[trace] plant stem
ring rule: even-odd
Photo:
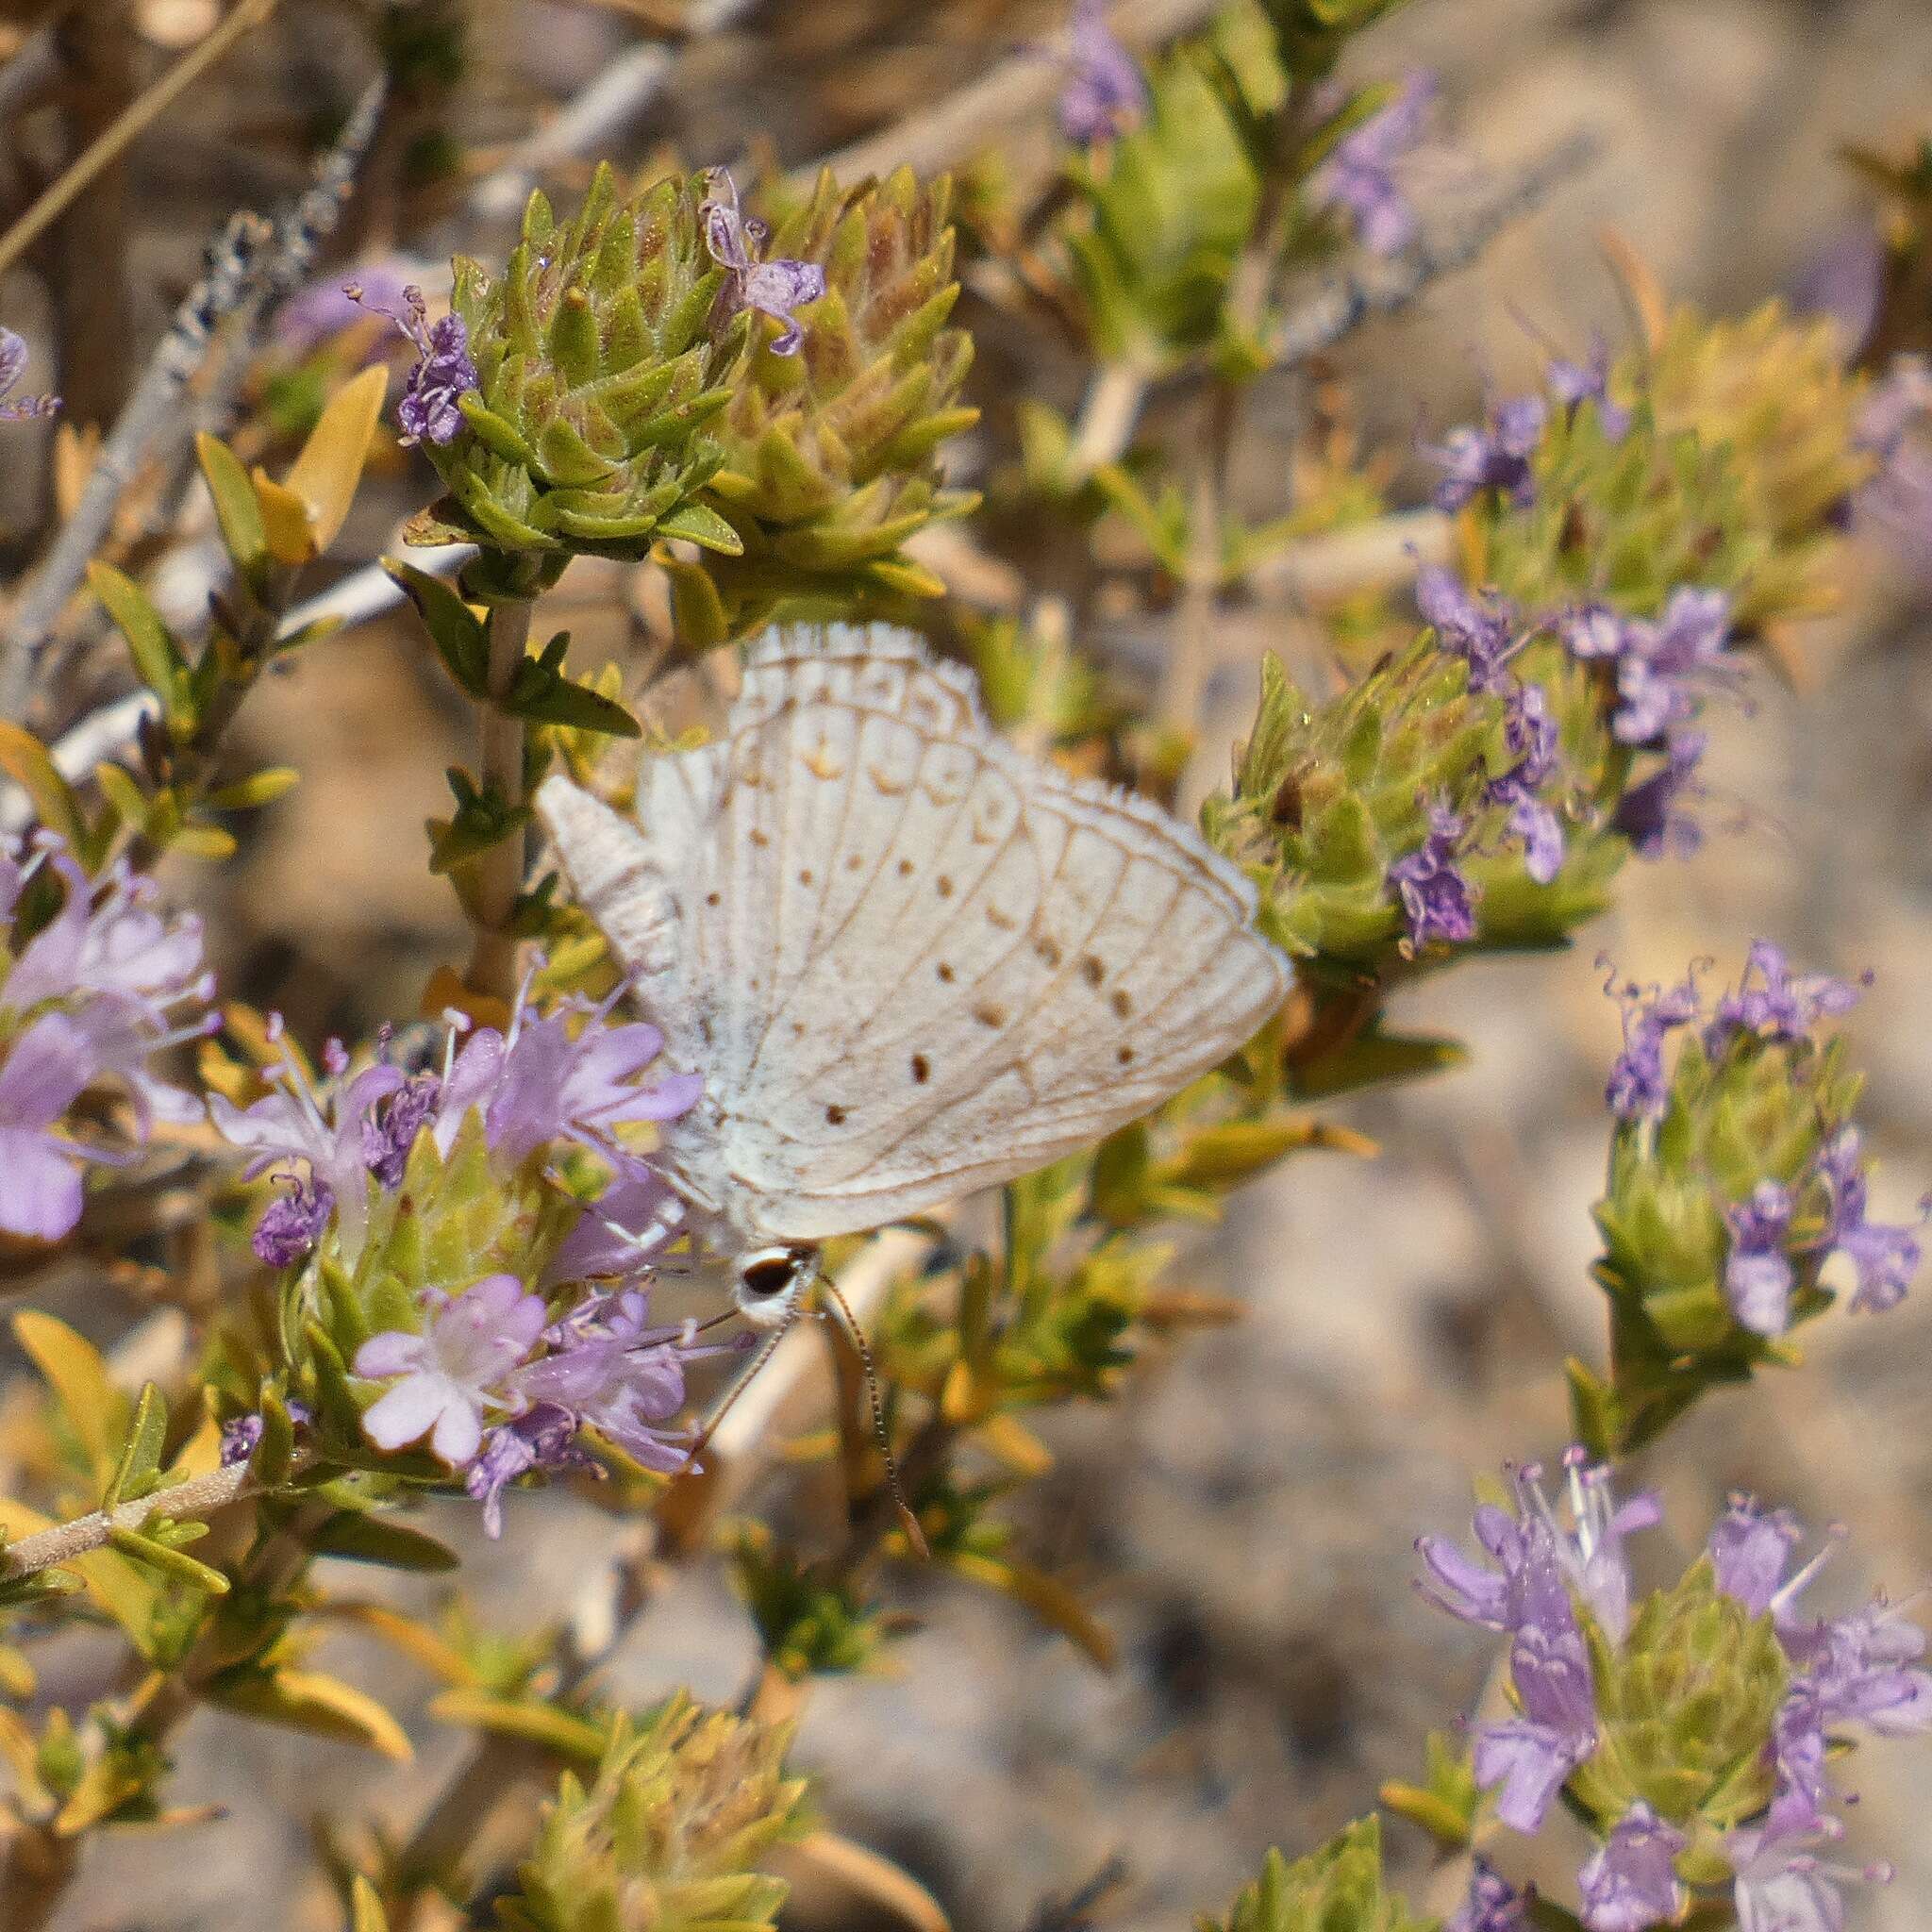
[[[1068,466],[1081,481],[1105,465],[1119,460],[1131,439],[1146,395],[1147,380],[1140,370],[1125,362],[1102,363],[1091,383],[1074,427]]]
[[[39,1531],[10,1543],[0,1557],[0,1582],[15,1581],[107,1546],[114,1530],[138,1530],[157,1514],[175,1520],[202,1519],[254,1491],[247,1464],[239,1462],[134,1500]]]
[[[520,831],[499,841],[477,860],[475,903],[476,936],[467,978],[473,991],[508,1004],[516,994],[516,937],[511,927],[524,874],[524,839]],[[493,791],[510,808],[524,804],[525,724],[492,701],[480,713],[480,783],[486,792]],[[507,697],[525,652],[534,607],[534,600],[521,599],[492,605],[490,619],[489,691],[493,701]]]

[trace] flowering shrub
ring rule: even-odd
[[[175,542],[180,490],[116,521],[132,458],[117,426],[16,602],[0,874],[0,1224],[20,1344],[46,1389],[18,1403],[0,1528],[0,1751],[8,1765],[0,1927],[53,1924],[98,1837],[123,1827],[220,1828],[171,1801],[175,1734],[203,1706],[407,1759],[408,1725],[314,1655],[331,1625],[358,1623],[440,1679],[428,1715],[469,1733],[469,1757],[411,1833],[332,1836],[325,1859],[353,1932],[405,1932],[435,1910],[535,1932],[766,1926],[786,1895],[769,1862],[828,1856],[785,1750],[813,1679],[879,1666],[899,1635],[894,1566],[999,1592],[1105,1665],[1115,1636],[1003,1508],[1050,1464],[1049,1411],[1120,1397],[1143,1358],[1218,1309],[1187,1285],[1181,1230],[1215,1221],[1238,1188],[1313,1149],[1374,1152],[1339,1110],[1462,1051],[1399,1029],[1409,983],[1520,950],[1574,948],[1628,878],[1723,833],[1703,763],[1716,731],[1750,729],[1752,676],[1843,583],[1848,524],[1925,539],[1927,165],[1864,160],[1893,206],[1862,330],[1768,306],[1740,320],[1672,308],[1631,270],[1634,340],[1549,358],[1538,386],[1418,438],[1426,504],[1392,508],[1383,454],[1297,433],[1298,502],[1254,525],[1232,504],[1233,443],[1258,389],[1468,258],[1537,190],[1499,185],[1467,234],[1434,206],[1446,108],[1429,75],[1344,86],[1337,63],[1392,0],[1235,0],[1162,48],[1129,48],[1119,10],[1078,0],[1054,45],[1019,51],[1011,73],[1058,87],[1053,178],[876,176],[599,165],[568,208],[531,192],[508,253],[458,257],[447,283],[408,257],[302,278],[359,158],[347,135],[261,269],[241,221],[127,410],[138,441],[235,304],[231,421],[191,439],[208,519],[199,544]],[[1508,1927],[1840,1932],[1852,1880],[1840,1760],[1865,1738],[1932,1730],[1932,1678],[1908,1603],[1825,1611],[1800,1524],[1740,1496],[1669,1583],[1643,1580],[1664,1507],[1623,1467],[1716,1391],[1801,1365],[1793,1337],[1832,1309],[1881,1323],[1914,1286],[1921,1233],[1876,1215],[1850,1041],[1864,983],[1802,971],[1762,939],[1725,991],[1704,961],[1672,986],[1609,979],[1624,1041],[1607,1081],[1603,1360],[1567,1363],[1571,1432],[1556,1495],[1531,1462],[1476,1509],[1474,1544],[1421,1538],[1423,1595],[1498,1644],[1491,1697],[1383,1800],[1456,1861],[1424,1910],[1390,1886],[1376,1813],[1296,1859],[1274,1852],[1227,1912],[1227,1932],[1503,1932]],[[240,769],[234,726],[264,674],[401,601],[476,750],[421,853],[470,935],[390,1023],[319,1042],[216,983],[183,860],[218,864],[296,772]],[[348,1595],[318,1557],[445,1574],[466,1558],[417,1524],[440,1495],[512,1561],[525,1495],[579,1486],[631,1531],[597,1629],[509,1638]],[[739,1711],[623,1707],[598,1671],[669,1566],[724,1552],[760,1652]],[[1351,542],[1374,557],[1262,660],[1224,786],[1203,777],[1224,620],[1279,567]],[[140,1389],[34,1294],[83,1257],[178,1312],[186,1341]],[[841,1502],[829,1528],[759,1486],[778,1404],[737,1399],[824,1334],[838,1370],[833,1425],[791,1444]],[[1001,310],[1055,332],[1088,384],[1078,415],[974,388],[974,338]],[[542,604],[576,562],[619,575],[661,648],[585,675]],[[428,114],[462,42],[455,6],[392,9],[378,48],[413,115]],[[410,509],[401,556],[300,607],[375,468]],[[129,1653],[97,1701],[71,1710],[36,1688],[45,1642],[85,1622]],[[16,398],[28,349],[0,329],[0,418],[22,439],[56,400]],[[1105,652],[1106,613],[1133,607],[1162,648],[1151,681]],[[673,672],[710,696],[743,686],[719,741],[666,697]],[[190,624],[156,560],[216,548]],[[1574,1874],[1560,1899],[1524,1876],[1528,1839]],[[1040,579],[991,615],[967,587]],[[1246,962],[1270,990],[1250,1016],[1229,990]]]

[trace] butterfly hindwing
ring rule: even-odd
[[[838,626],[773,631],[751,651],[742,693],[717,745],[647,759],[639,788],[638,849],[620,889],[570,851],[580,833],[541,800],[575,885],[665,1026],[677,1060],[706,1074],[708,1102],[666,1133],[665,1154],[751,1240],[810,1240],[871,1227],[1041,1166],[1146,1112],[1242,1044],[1288,992],[1289,964],[1252,930],[1253,891],[1240,873],[1150,803],[1059,774],[1015,752],[984,724],[964,672],[928,659],[918,641],[901,630]],[[662,915],[675,905],[684,924],[673,964],[658,968]]]

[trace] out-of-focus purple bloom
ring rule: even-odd
[[[1830,316],[1839,325],[1848,358],[1866,342],[1875,323],[1883,291],[1884,251],[1878,236],[1870,223],[1859,223],[1838,233],[1808,263],[1791,294],[1795,309]]]
[[[1075,146],[1090,147],[1117,136],[1135,124],[1146,110],[1148,98],[1146,83],[1134,58],[1109,27],[1106,0],[1076,0],[1071,25],[1066,80],[1057,108],[1063,138]]]
[[[1547,365],[1544,380],[1564,409],[1573,412],[1585,401],[1594,402],[1606,437],[1617,442],[1626,434],[1631,423],[1631,412],[1610,401],[1607,391],[1610,361],[1608,345],[1602,334],[1593,335],[1589,361],[1581,365],[1557,357]]]
[[[465,1486],[472,1498],[481,1504],[484,1529],[492,1540],[502,1536],[502,1492],[510,1483],[534,1471],[553,1472],[567,1468],[598,1469],[598,1465],[576,1445],[577,1420],[570,1411],[550,1404],[540,1404],[488,1431],[480,1451],[466,1472]]]
[[[1669,1087],[1663,1065],[1663,1044],[1669,1034],[1702,1018],[1704,1008],[1693,971],[1680,986],[1642,988],[1633,981],[1620,985],[1613,974],[1605,990],[1621,1003],[1624,1050],[1614,1063],[1606,1091],[1606,1102],[1617,1118],[1626,1121],[1660,1117],[1667,1106]],[[1607,959],[1599,958],[1598,967],[1607,967]]]
[[[1760,1180],[1748,1200],[1724,1209],[1730,1239],[1724,1275],[1724,1292],[1734,1317],[1741,1326],[1763,1337],[1783,1335],[1789,1324],[1793,1269],[1785,1248],[1794,1208],[1790,1191],[1772,1179]]]
[[[1681,731],[1671,734],[1665,746],[1665,766],[1624,793],[1611,819],[1613,828],[1627,838],[1640,858],[1653,861],[1667,857],[1688,859],[1701,848],[1704,835],[1701,823],[1683,808],[1687,802],[1698,802],[1708,794],[1695,774],[1709,741],[1702,732]]]
[[[1423,138],[1438,90],[1434,75],[1418,71],[1406,76],[1393,99],[1342,137],[1308,178],[1306,191],[1310,205],[1345,213],[1361,246],[1378,256],[1395,255],[1414,239],[1417,229],[1416,214],[1400,178],[1403,165]]]
[[[1525,873],[1535,882],[1547,885],[1560,870],[1566,847],[1561,817],[1537,794],[1556,772],[1559,741],[1556,723],[1549,713],[1547,695],[1540,685],[1515,684],[1506,697],[1505,726],[1507,743],[1517,763],[1487,787],[1488,802],[1508,808],[1507,830],[1524,842]]]
[[[424,1073],[412,1075],[361,1120],[362,1156],[365,1165],[387,1191],[401,1185],[410,1152],[420,1132],[436,1115],[442,1085],[435,1074]]]
[[[1519,508],[1534,501],[1535,488],[1530,460],[1543,434],[1548,413],[1541,398],[1534,395],[1507,400],[1494,408],[1485,426],[1462,425],[1450,430],[1440,445],[1421,444],[1420,453],[1442,468],[1444,475],[1432,495],[1438,508],[1450,513],[1461,509],[1488,488],[1502,491]]]
[[[1457,576],[1445,567],[1431,565],[1417,574],[1416,603],[1422,617],[1434,628],[1443,648],[1464,658],[1469,667],[1469,690],[1480,693],[1505,689],[1510,681],[1505,667],[1518,645],[1511,638],[1516,614],[1506,601],[1492,596],[1473,597]]]
[[[25,340],[11,329],[0,325],[0,421],[16,421],[53,416],[61,407],[61,398],[49,394],[12,396],[11,392],[24,375],[28,358],[28,350]]]
[[[1656,622],[1622,617],[1599,606],[1572,613],[1560,627],[1568,646],[1578,658],[1610,658],[1614,663],[1618,703],[1610,717],[1613,735],[1623,743],[1649,744],[1694,717],[1700,696],[1707,691],[1731,682],[1723,661],[1730,625],[1729,601],[1723,592],[1679,586]]]
[[[51,1011],[40,1016],[14,1043],[0,1073],[0,1227],[10,1233],[48,1241],[62,1239],[78,1222],[82,1206],[81,1165],[101,1156],[49,1131],[100,1069],[87,1034],[65,1013]]]
[[[1445,1926],[1444,1932],[1524,1932],[1528,1924],[1524,1898],[1480,1855],[1474,1857],[1468,1894]]]
[[[1466,828],[1462,818],[1440,803],[1428,810],[1428,831],[1421,847],[1390,864],[1387,876],[1389,888],[1397,896],[1407,924],[1407,945],[1415,952],[1436,941],[1457,944],[1473,938],[1475,930],[1472,889],[1458,863]]]
[[[1673,1862],[1688,1840],[1640,1799],[1615,1826],[1609,1838],[1584,1866],[1580,1877],[1583,1923],[1590,1932],[1643,1932],[1674,1919],[1682,1895]]]
[[[1820,1859],[1816,1848],[1836,1842],[1843,1834],[1836,1819],[1780,1826],[1775,1814],[1762,1826],[1733,1831],[1724,1844],[1735,1874],[1733,1895],[1739,1932],[1843,1932],[1846,1918],[1840,1886],[1848,1882],[1890,1883],[1892,1868],[1882,1863],[1856,1869]]]
[[[295,357],[305,357],[325,341],[375,313],[392,320],[408,309],[408,290],[422,281],[424,266],[401,255],[379,258],[358,267],[348,283],[334,275],[315,279],[299,290],[277,312],[274,329],[280,345]]]
[[[621,1164],[625,1156],[611,1130],[626,1123],[675,1119],[690,1109],[702,1092],[702,1079],[694,1074],[667,1074],[653,1085],[640,1079],[662,1051],[662,1034],[645,1023],[605,1024],[623,986],[600,1006],[583,1008],[587,1022],[575,1039],[562,1010],[539,1018],[528,1005],[530,979],[526,979],[515,1004],[508,1035],[479,1028],[466,1040],[443,1083],[436,1124],[438,1143],[446,1153],[470,1108],[481,1108],[488,1145],[512,1165],[558,1139],[569,1138]]]
[[[1715,1058],[1736,1034],[1744,1033],[1770,1040],[1803,1041],[1822,1019],[1840,1016],[1856,1006],[1871,977],[1868,973],[1859,986],[1826,974],[1792,974],[1783,950],[1767,940],[1754,941],[1738,989],[1719,999],[1706,1039],[1707,1049]]]
[[[293,1265],[314,1250],[335,1208],[335,1197],[326,1184],[311,1177],[306,1181],[294,1178],[288,1191],[266,1208],[250,1240],[254,1254],[267,1266],[280,1270]]]
[[[450,444],[464,426],[459,397],[479,388],[479,378],[469,350],[466,324],[452,310],[429,325],[422,289],[414,284],[404,286],[400,309],[371,298],[359,284],[345,285],[350,298],[375,312],[388,315],[416,347],[419,358],[409,373],[396,411],[401,441],[407,447],[427,441],[440,447]]]
[[[1881,379],[1874,385],[1861,406],[1856,428],[1857,444],[1887,462],[1897,455],[1910,427],[1932,414],[1932,362],[1919,353],[1896,356]]]
[[[401,1378],[362,1415],[363,1431],[379,1449],[394,1451],[429,1434],[432,1452],[453,1470],[467,1467],[481,1448],[485,1407],[512,1406],[503,1385],[536,1342],[547,1320],[542,1299],[525,1292],[515,1275],[500,1274],[487,1276],[455,1298],[431,1289],[425,1293],[425,1323],[421,1334],[394,1329],[371,1337],[357,1352],[352,1365],[356,1375],[368,1379]]]
[[[1779,1624],[1780,1639],[1801,1671],[1793,1686],[1793,1697],[1814,1702],[1820,1724],[1863,1723],[1883,1735],[1899,1736],[1932,1732],[1932,1675],[1920,1666],[1928,1642],[1924,1631],[1881,1596],[1844,1616],[1802,1624],[1787,1609]]]
[[[336,1208],[346,1251],[353,1259],[367,1221],[369,1167],[365,1153],[364,1125],[376,1104],[408,1084],[401,1069],[378,1062],[344,1084],[333,1076],[315,1089],[291,1056],[264,1072],[276,1090],[243,1109],[220,1095],[210,1095],[209,1107],[214,1124],[225,1140],[250,1153],[243,1177],[252,1178],[286,1159],[304,1162],[316,1191],[326,1191]],[[340,1061],[340,1048],[329,1058]]]
[[[769,342],[774,355],[794,355],[804,341],[804,327],[792,311],[824,297],[827,285],[822,265],[791,258],[760,259],[770,232],[758,219],[741,217],[736,185],[727,172],[714,169],[710,177],[712,195],[700,208],[709,254],[727,274],[720,298],[720,312],[725,319],[748,308],[779,323],[782,331]]]
[[[1855,1310],[1882,1312],[1897,1306],[1907,1293],[1921,1261],[1921,1244],[1913,1229],[1904,1225],[1874,1224],[1868,1221],[1868,1185],[1859,1133],[1849,1124],[1840,1130],[1821,1152],[1818,1165],[1831,1194],[1831,1210],[1825,1244],[1847,1257],[1855,1271],[1857,1287],[1848,1306]],[[1932,1205],[1922,1201],[1922,1223]]]

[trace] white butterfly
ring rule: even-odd
[[[704,1075],[705,1098],[667,1128],[656,1162],[694,1211],[697,1233],[736,1261],[740,1307],[782,1320],[824,1238],[873,1228],[1038,1169],[1146,1113],[1244,1043],[1289,993],[1293,969],[1253,927],[1254,890],[1240,871],[1149,801],[1036,763],[1003,741],[985,722],[969,674],[928,656],[919,638],[890,626],[796,626],[772,630],[753,646],[723,737],[698,750],[644,757],[633,823],[560,775],[546,780],[534,801],[577,899],[601,927],[678,1068]]]

